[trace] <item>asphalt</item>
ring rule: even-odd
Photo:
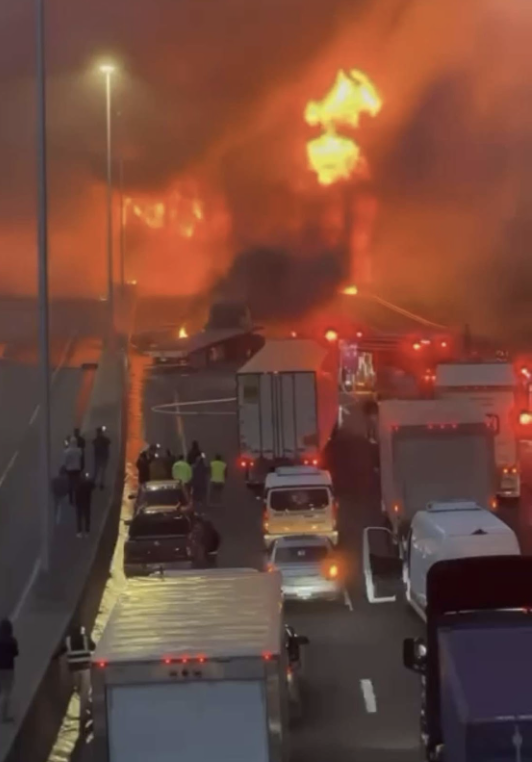
[[[0,581],[0,614],[12,616],[16,613],[34,578],[40,555],[40,498],[38,474],[40,436],[38,423],[40,414],[37,326],[37,311],[34,299],[0,299]],[[88,401],[94,370],[81,367],[86,363],[97,362],[101,347],[102,303],[88,300],[83,302],[58,302],[52,305],[50,325],[50,357],[52,372],[51,390],[52,464],[54,471],[59,468],[64,438],[83,417]]]
[[[338,604],[305,604],[287,607],[287,620],[311,640],[306,655],[304,691],[304,718],[291,731],[290,752],[291,762],[373,762],[414,762],[420,758],[418,729],[419,709],[419,687],[417,679],[403,668],[401,658],[403,637],[422,633],[421,624],[402,602],[370,605],[365,599],[361,571],[361,540],[363,527],[380,522],[378,494],[369,446],[360,435],[356,409],[350,408],[345,422],[346,434],[340,455],[335,455],[333,467],[341,495],[339,516],[342,554],[349,575],[348,588],[352,609]],[[208,509],[223,536],[219,563],[225,566],[262,568],[264,560],[261,538],[261,505],[247,490],[238,467],[235,403],[214,401],[234,396],[234,372],[230,370],[204,372],[187,376],[153,371],[144,364],[142,387],[137,382],[134,403],[142,405],[142,415],[130,408],[130,416],[136,421],[137,441],[157,442],[175,453],[185,451],[196,438],[209,457],[220,451],[229,464],[229,476],[223,507]],[[97,762],[89,745],[78,745],[72,758],[76,762]],[[211,401],[201,406],[183,407],[179,417],[160,405]],[[54,761],[67,758],[64,752],[67,736],[72,736],[72,721],[67,720],[64,730],[63,752],[51,756]],[[119,594],[115,583],[113,595]]]

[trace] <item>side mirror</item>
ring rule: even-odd
[[[296,640],[299,646],[305,646],[310,644],[310,641],[308,637],[303,635],[296,635]]]
[[[403,663],[406,668],[417,673],[425,673],[427,649],[423,638],[406,638],[403,642]]]

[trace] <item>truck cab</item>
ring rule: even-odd
[[[268,549],[278,537],[307,534],[325,536],[334,544],[338,542],[337,519],[337,504],[334,496],[330,472],[311,466],[291,466],[278,468],[266,477],[263,499],[264,510],[263,527],[264,543]]]

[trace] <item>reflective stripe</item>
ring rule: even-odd
[[[82,635],[82,648],[73,648],[72,643],[72,639],[69,635],[66,640],[67,658],[69,664],[90,664],[91,657],[91,653],[88,636],[86,635]]]

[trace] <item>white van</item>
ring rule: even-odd
[[[267,476],[265,481],[263,531],[266,548],[269,548],[275,539],[289,535],[313,534],[326,537],[334,544],[338,543],[337,520],[337,505],[334,497],[330,472],[311,466],[291,466],[278,468]]]
[[[512,529],[489,511],[472,502],[459,501],[429,503],[425,510],[418,511],[412,520],[407,540],[403,571],[403,579],[407,601],[420,616],[425,620],[426,596],[426,581],[428,570],[437,561],[460,558],[482,556],[519,555],[520,549],[516,536]]]

